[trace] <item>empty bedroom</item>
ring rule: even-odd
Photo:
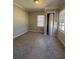
[[[13,59],[65,59],[65,0],[13,0]]]

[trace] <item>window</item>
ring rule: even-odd
[[[65,30],[65,10],[64,9],[60,11],[59,16],[59,31],[63,32],[64,34]]]
[[[64,29],[65,26],[64,23],[60,22],[59,25],[59,30],[64,32],[65,27]]]
[[[37,26],[40,27],[44,27],[44,15],[38,15],[37,18]]]

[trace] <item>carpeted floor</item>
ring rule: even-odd
[[[13,53],[14,57],[13,55],[13,59],[65,59],[65,50],[63,46],[60,42],[60,41],[54,38],[50,38],[49,36],[41,34],[42,33],[29,32],[27,33],[26,33],[23,35],[18,37],[13,40],[13,46],[14,44],[13,51],[14,49]]]

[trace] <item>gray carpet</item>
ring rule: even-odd
[[[26,33],[23,35],[18,37],[13,40],[13,51],[14,49],[13,54],[13,59],[65,59],[65,50],[63,46],[58,39],[52,38],[46,35],[40,34],[42,33],[29,32],[27,33]]]

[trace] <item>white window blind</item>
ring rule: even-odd
[[[60,11],[59,16],[59,31],[65,32],[65,10],[64,9]]]
[[[37,26],[40,27],[44,27],[44,15],[38,15],[37,18]]]

